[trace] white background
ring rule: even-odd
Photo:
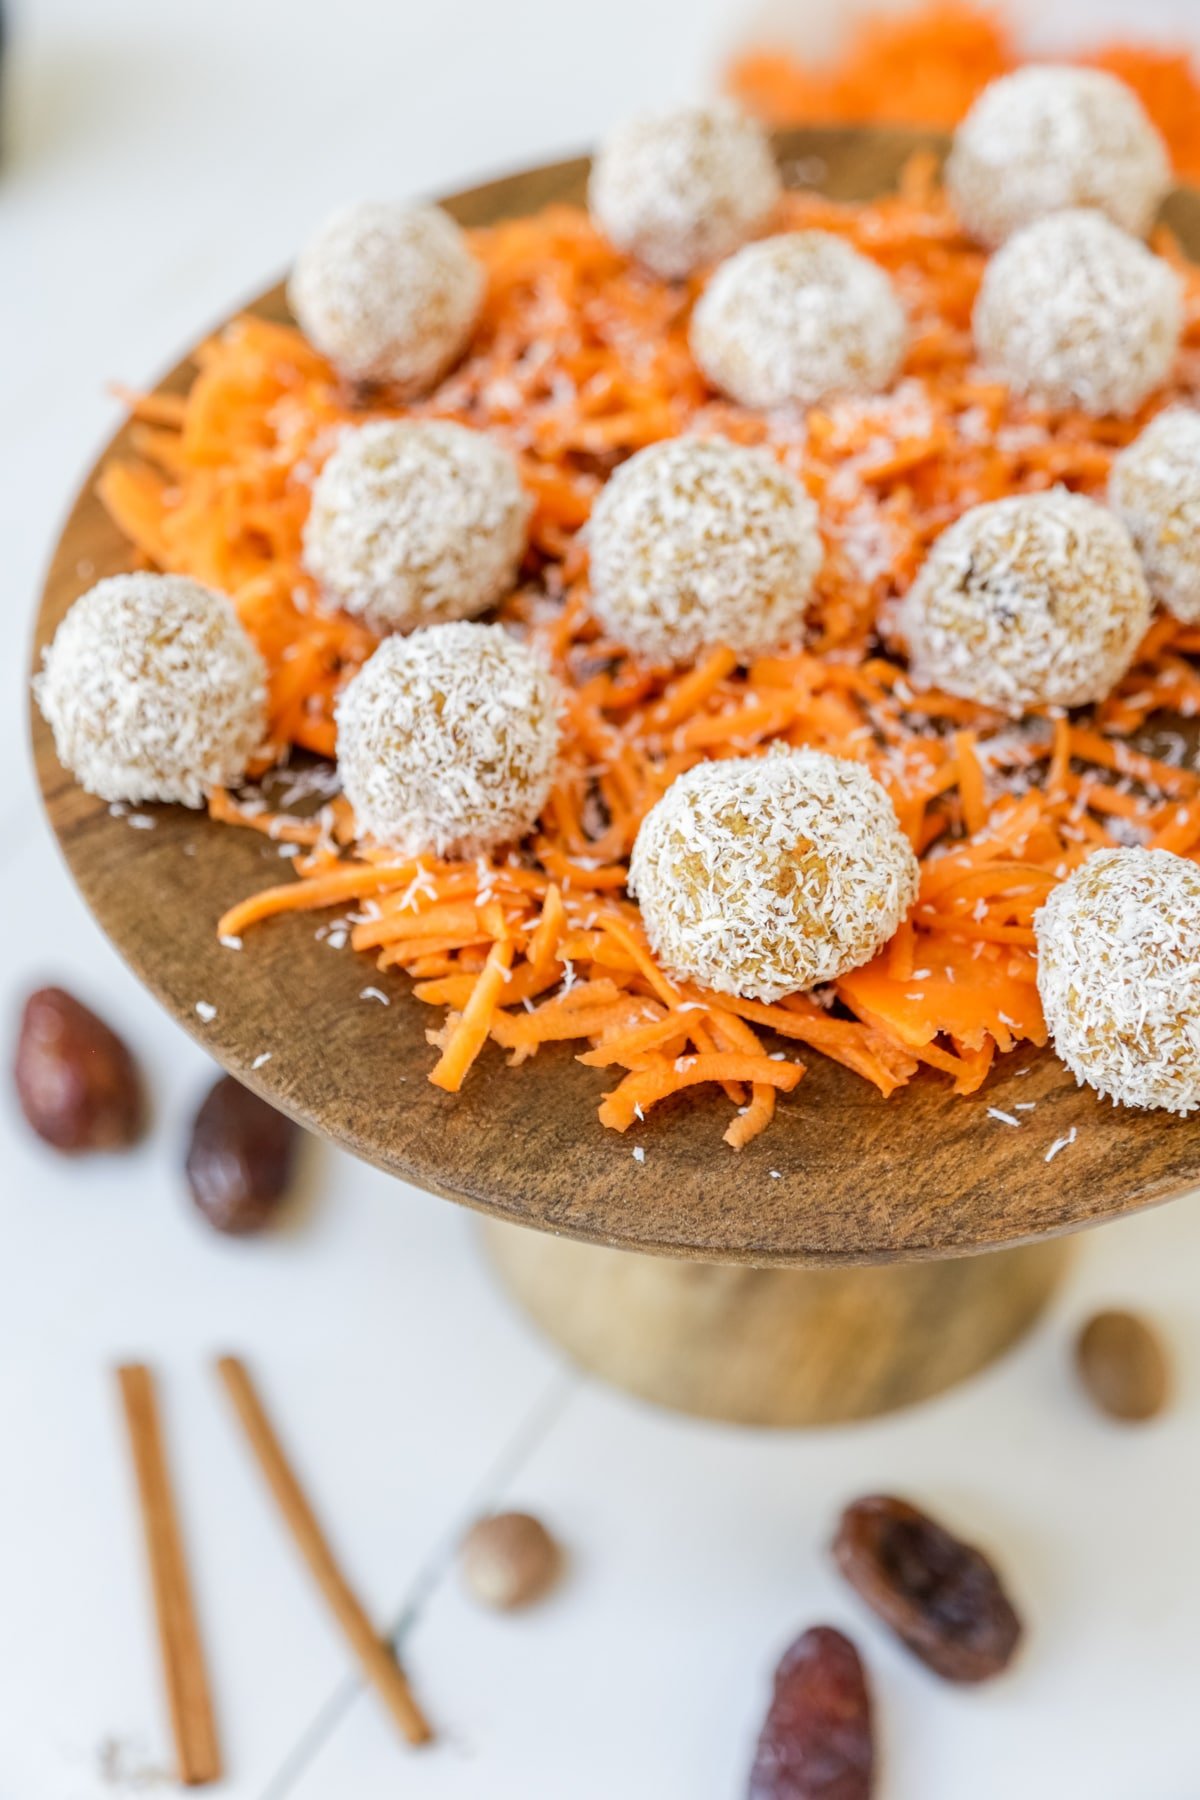
[[[943,1401],[871,1427],[781,1437],[711,1428],[651,1412],[571,1375],[491,1288],[465,1216],[315,1145],[290,1229],[253,1245],[215,1240],[181,1197],[180,1139],[212,1071],[126,975],[75,897],[48,841],[25,770],[24,639],[43,561],[73,481],[117,416],[104,380],[147,380],[239,296],[264,284],[328,207],[358,195],[429,192],[582,145],[622,112],[705,89],[745,21],[726,0],[208,0],[28,0],[17,20],[0,185],[0,590],[10,650],[0,664],[1,1019],[8,1034],[24,991],[46,978],[66,981],[118,1023],[154,1072],[155,1134],[134,1158],[66,1165],[35,1145],[0,1092],[0,1800],[68,1800],[144,1791],[169,1759],[110,1362],[133,1353],[159,1368],[230,1776],[222,1794],[360,1800],[401,1793],[449,1800],[737,1800],[776,1655],[806,1625],[823,1619],[853,1630],[874,1674],[888,1800],[1193,1800],[1200,1791],[1197,1499],[1200,1476],[1200,1209],[1188,1202],[1089,1238],[1054,1312],[1014,1356]],[[1012,1676],[977,1694],[943,1688],[892,1647],[829,1573],[824,1546],[840,1503],[866,1488],[904,1490],[996,1548],[1029,1621],[1029,1648]],[[249,1467],[206,1365],[225,1347],[248,1355],[352,1575],[380,1620],[405,1618],[405,1658],[442,1736],[412,1760],[357,1685]],[[1128,1433],[1094,1418],[1073,1391],[1066,1351],[1076,1321],[1108,1299],[1145,1307],[1171,1338],[1179,1377],[1173,1412],[1150,1428]],[[548,1518],[573,1551],[572,1576],[550,1605],[515,1622],[480,1615],[459,1596],[447,1549],[481,1505],[522,1502]],[[1156,30],[1196,20],[1192,0],[1124,7],[1054,6],[1052,28],[1131,11]]]

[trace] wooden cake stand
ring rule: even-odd
[[[223,1066],[306,1126],[405,1180],[486,1213],[486,1245],[496,1271],[520,1304],[577,1361],[622,1386],[670,1406],[727,1419],[782,1426],[863,1417],[924,1398],[978,1370],[1018,1338],[1037,1317],[1065,1265],[1065,1234],[1177,1196],[1200,1179],[1200,1120],[1115,1110],[1078,1086],[1049,1053],[1010,1056],[979,1095],[963,1101],[930,1075],[885,1102],[861,1080],[814,1053],[804,1084],[767,1133],[738,1155],[721,1144],[711,1108],[684,1095],[664,1104],[636,1134],[646,1159],[634,1161],[631,1140],[596,1123],[597,1095],[612,1079],[552,1045],[517,1076],[491,1047],[462,1094],[450,1097],[427,1082],[429,1010],[387,976],[390,1007],[361,1001],[370,966],[315,940],[311,915],[289,915],[256,928],[240,955],[218,946],[214,921],[234,901],[281,878],[274,846],[180,808],[155,809],[155,829],[137,831],[75,785],[58,764],[48,728],[35,712],[32,733],[40,788],[67,864],[92,911],[138,977]],[[786,134],[780,154],[839,198],[867,198],[891,187],[908,153],[939,140],[894,132],[827,130]],[[98,578],[131,566],[130,550],[94,497],[95,469],[76,500],[52,561],[35,628],[37,657],[74,598]],[[448,199],[447,208],[468,227],[583,198],[587,164],[581,159],[510,177]],[[1171,223],[1200,256],[1200,193],[1172,199]],[[248,309],[275,319],[288,316],[278,286]],[[988,1114],[1035,1101],[1016,1131]],[[186,360],[159,385],[166,393],[184,390],[193,370]],[[1076,1142],[1047,1164],[1046,1149],[1075,1126]],[[128,449],[122,430],[100,460]],[[204,1025],[197,1002],[217,1008]]]

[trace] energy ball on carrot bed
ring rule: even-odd
[[[265,664],[227,597],[181,576],[138,572],[105,579],[75,601],[58,628],[34,685],[36,698],[53,731],[58,758],[86,791],[111,802],[176,802],[195,807],[202,805],[209,789],[239,783],[267,734]]]
[[[594,507],[589,528],[593,611],[611,635],[641,656],[654,661],[683,662],[716,645],[727,645],[744,657],[762,653],[802,634],[804,617],[823,554],[816,507],[797,480],[771,454],[718,439],[682,438],[655,444],[634,455],[613,474]]]
[[[337,711],[339,773],[360,830],[404,854],[475,855],[522,837],[534,824],[548,796],[557,757],[559,691],[552,673],[539,657],[500,626],[453,622],[386,639],[344,689]]]
[[[687,106],[659,116],[630,119],[608,137],[596,159],[588,188],[591,213],[612,243],[664,279],[678,279],[738,248],[769,219],[780,199],[781,183],[769,141],[759,125],[728,106]]]
[[[1052,408],[1076,407],[1095,416],[1132,414],[1169,375],[1178,349],[1183,325],[1183,292],[1180,278],[1170,265],[1096,211],[1072,211],[1053,214],[1018,231],[989,261],[973,312],[975,343],[981,359],[1015,389]]]
[[[1115,458],[1110,477],[1110,502],[1129,530],[1144,565],[1152,596],[1176,617],[1190,624],[1200,622],[1200,412],[1184,407],[1172,407],[1159,414],[1139,437]]]
[[[830,980],[868,961],[894,933],[917,895],[918,864],[887,793],[865,766],[804,748],[753,758],[702,762],[675,780],[641,823],[629,872],[651,945],[668,970],[718,991],[768,1002]]]
[[[1200,871],[1192,861],[1166,851],[1132,848],[1100,849],[1053,892],[1034,920],[1038,949],[1038,987],[1056,1051],[1079,1081],[1125,1105],[1187,1113],[1200,1106]]]
[[[290,305],[306,337],[349,380],[389,384],[403,397],[414,398],[430,390],[464,353],[478,319],[486,279],[455,222],[438,207],[408,208],[390,203],[361,203],[336,214],[323,226],[297,259],[288,288]]]
[[[938,538],[900,608],[899,625],[908,643],[914,681],[1018,716],[1036,705],[1071,707],[1104,699],[1127,670],[1149,623],[1152,603],[1130,534],[1113,514],[1087,498],[1057,488],[1048,492],[1014,496],[972,508]]]
[[[984,89],[957,130],[946,168],[946,185],[959,217],[972,236],[993,247],[1036,218],[1068,209],[1094,207],[1127,232],[1145,237],[1170,184],[1170,165],[1165,145],[1134,92],[1115,76],[1099,69],[1044,65],[1026,67],[993,82]]]
[[[497,604],[514,585],[525,548],[532,505],[510,452],[481,432],[450,422],[382,420],[345,433],[315,482],[304,537],[304,561],[331,603],[363,618],[382,633],[476,616]]]
[[[905,312],[885,271],[835,234],[814,230],[777,235],[747,246],[717,270],[694,309],[689,337],[694,358],[709,382],[744,406],[766,409],[793,403],[811,408],[839,395],[879,392],[890,385],[904,356],[908,330]]]

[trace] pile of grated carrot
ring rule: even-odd
[[[299,847],[292,880],[233,905],[218,927],[228,937],[285,913],[337,907],[354,947],[413,980],[418,998],[443,1011],[431,1080],[456,1091],[489,1039],[519,1065],[556,1041],[574,1045],[583,1064],[609,1072],[599,1118],[621,1132],[679,1089],[715,1083],[735,1108],[724,1139],[742,1148],[801,1079],[800,1047],[831,1057],[890,1095],[927,1065],[968,1095],[981,1086],[997,1054],[1046,1037],[1035,981],[1034,912],[1054,885],[1100,844],[1148,841],[1200,858],[1200,777],[1182,766],[1183,739],[1164,734],[1154,757],[1126,741],[1154,712],[1200,710],[1200,630],[1159,619],[1118,692],[1091,714],[1010,722],[938,693],[913,693],[887,634],[887,615],[941,529],[974,503],[1055,484],[1101,493],[1113,452],[1145,423],[1043,413],[973,370],[969,319],[984,259],[960,237],[928,162],[913,161],[899,193],[867,205],[838,205],[810,192],[787,197],[784,224],[841,232],[890,270],[914,320],[906,371],[893,395],[842,402],[786,426],[711,397],[687,351],[686,322],[693,295],[633,269],[578,210],[561,208],[470,234],[489,279],[485,312],[469,359],[410,414],[448,416],[494,433],[515,449],[536,504],[526,578],[499,615],[540,645],[567,696],[560,772],[534,837],[513,852],[477,862],[403,859],[359,840],[342,798],[309,817],[270,810],[261,793],[213,795],[212,816]],[[913,913],[883,953],[824,992],[765,1005],[697,990],[657,966],[626,888],[627,859],[640,819],[679,773],[703,758],[756,754],[772,743],[807,745],[866,762],[888,789],[923,865]],[[374,643],[362,625],[323,612],[299,556],[311,480],[342,426],[388,410],[377,397],[350,394],[295,330],[245,316],[204,347],[187,398],[135,402],[135,457],[108,465],[100,489],[113,518],[150,562],[228,590],[269,663],[273,751],[335,752],[335,695]],[[827,547],[807,647],[742,667],[720,648],[683,672],[642,665],[604,637],[589,614],[584,524],[607,471],[638,447],[690,428],[772,446],[819,500]],[[1200,271],[1186,267],[1188,326],[1174,386],[1147,410],[1200,388]]]
[[[863,15],[853,27],[839,56],[824,64],[806,63],[789,49],[768,47],[748,50],[736,58],[728,72],[728,87],[742,105],[772,125],[868,121],[950,128],[959,122],[984,86],[1025,61],[1015,39],[994,8],[969,5],[962,0],[927,0],[905,12],[884,11]],[[1136,91],[1166,140],[1176,172],[1183,178],[1200,179],[1200,79],[1186,50],[1169,51],[1121,41],[1071,59],[1108,70]]]

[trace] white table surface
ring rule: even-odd
[[[9,1038],[24,991],[47,979],[74,987],[124,1030],[154,1074],[155,1132],[133,1158],[65,1164],[33,1141],[0,1087],[0,1800],[75,1800],[148,1790],[169,1759],[126,1461],[108,1366],[130,1354],[158,1368],[227,1760],[229,1800],[368,1800],[399,1793],[460,1800],[737,1800],[776,1656],[796,1632],[823,1619],[853,1630],[874,1674],[888,1800],[1192,1800],[1200,1790],[1197,1497],[1200,1480],[1200,1208],[1190,1201],[1088,1237],[1058,1303],[1018,1353],[940,1402],[868,1427],[786,1436],[714,1428],[655,1413],[570,1373],[490,1285],[466,1215],[315,1145],[290,1228],[253,1244],[215,1239],[181,1196],[180,1141],[211,1068],[126,974],[70,887],[41,820],[26,768],[23,645],[42,563],[75,478],[116,418],[105,379],[147,379],[239,295],[261,286],[328,206],[364,193],[427,192],[581,145],[621,111],[706,88],[739,19],[725,0],[436,0],[204,0],[29,0],[18,16],[0,193],[0,597],[14,650],[0,669],[1,1017]],[[903,1490],[997,1549],[1029,1622],[1029,1648],[1012,1676],[977,1694],[944,1688],[892,1646],[830,1572],[824,1546],[841,1502],[879,1487]],[[359,1685],[270,1511],[207,1366],[226,1347],[247,1354],[356,1583],[379,1619],[402,1619],[405,1658],[441,1734],[436,1748],[410,1758]],[[1174,1410],[1138,1433],[1100,1422],[1077,1398],[1066,1361],[1072,1328],[1097,1302],[1142,1306],[1170,1335],[1179,1371]],[[528,1505],[549,1520],[572,1550],[572,1576],[552,1602],[518,1621],[482,1615],[460,1596],[448,1553],[464,1521],[500,1502]]]

